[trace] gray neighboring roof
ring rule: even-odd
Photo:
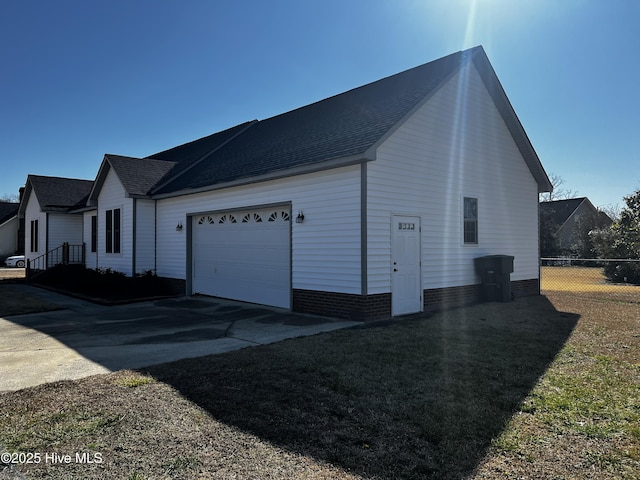
[[[588,210],[596,214],[598,222],[602,224],[611,224],[613,221],[606,213],[599,210],[591,203],[587,197],[576,197],[578,198],[540,202],[540,213],[547,216],[551,222],[559,227],[563,226],[582,204],[584,203]]]
[[[578,197],[578,198],[541,202],[540,203],[541,214],[547,215],[550,220],[555,224],[561,227],[567,220],[586,199],[586,197]]]
[[[4,202],[0,202],[0,225],[4,224],[7,221],[14,217],[18,214],[19,207],[19,203]]]
[[[25,192],[23,196],[24,206],[21,205],[21,213],[24,213],[22,209],[26,207],[26,201],[31,191],[35,192],[37,198],[41,208],[43,211],[58,212],[67,212],[76,208],[83,207],[86,203],[94,182],[91,180],[75,179],[34,175],[28,175]]]
[[[154,195],[167,196],[212,188],[217,185],[279,173],[313,167],[329,161],[352,163],[374,160],[376,146],[468,62],[473,61],[538,185],[539,192],[551,191],[552,186],[482,47],[474,47],[326,99],[268,119],[251,123],[246,129],[198,161],[191,162],[191,168],[185,171],[176,165],[176,176],[151,191]],[[205,151],[209,137],[189,143],[190,148]]]

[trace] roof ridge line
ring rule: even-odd
[[[81,178],[73,178],[69,177],[53,176],[46,175],[32,174],[28,174],[27,180],[30,177],[35,178],[39,178],[58,179],[65,180],[84,181],[93,182],[93,180]]]
[[[482,49],[482,45],[477,45],[477,46],[451,53],[444,56],[425,63],[419,64],[401,71],[387,75],[383,77],[349,89],[312,102],[262,119],[262,122],[280,117],[321,103],[353,92],[390,79],[427,66],[436,62],[444,61],[445,59],[456,56],[460,56],[462,60],[466,62],[468,57],[470,57],[475,54],[478,49]]]
[[[259,120],[255,119],[250,121],[239,131],[228,139],[223,142],[215,148],[179,172],[170,177],[161,183],[153,187],[148,193],[148,194],[152,196],[159,190],[170,183],[186,173],[226,145],[240,136],[253,126],[260,122]],[[179,162],[175,163],[179,165]]]

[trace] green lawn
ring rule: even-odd
[[[154,367],[142,372],[124,372],[47,385],[0,395],[0,442],[11,452],[99,453],[102,464],[28,465],[20,467],[31,478],[302,478],[317,479],[598,478],[637,478],[640,473],[640,359],[639,305],[631,303],[576,299],[564,293],[549,297],[533,297],[506,304],[486,304],[423,317],[341,331]]]

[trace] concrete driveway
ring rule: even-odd
[[[286,310],[207,297],[185,297],[117,306],[105,307],[26,285],[8,285],[4,288],[19,290],[62,306],[64,310],[0,318],[0,392],[19,389],[57,380],[74,379],[122,369],[138,368],[185,358],[221,353],[246,347],[267,344],[290,338],[315,334],[352,326],[359,323],[290,312]]]

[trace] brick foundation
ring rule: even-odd
[[[516,298],[530,296],[535,296],[540,294],[540,279],[528,279],[530,280],[512,281],[511,286],[512,292]]]
[[[293,289],[293,311],[322,315],[359,321],[363,321],[391,317],[391,294],[361,295],[319,291]]]
[[[297,289],[293,289],[293,311],[361,321],[384,319],[391,317],[391,293],[368,295],[361,295]],[[423,290],[423,307],[425,312],[439,311],[477,303],[481,301],[482,285],[469,285],[463,286]],[[540,283],[538,279],[531,279],[511,282],[513,297],[517,297],[540,295]]]
[[[481,289],[481,285],[469,285],[465,286],[451,287],[423,290],[423,307],[425,312],[438,311],[477,303],[480,301]]]
[[[166,277],[158,277],[158,279],[161,283],[163,288],[170,294],[181,295],[185,295],[186,291],[186,280],[182,279],[178,279]]]

